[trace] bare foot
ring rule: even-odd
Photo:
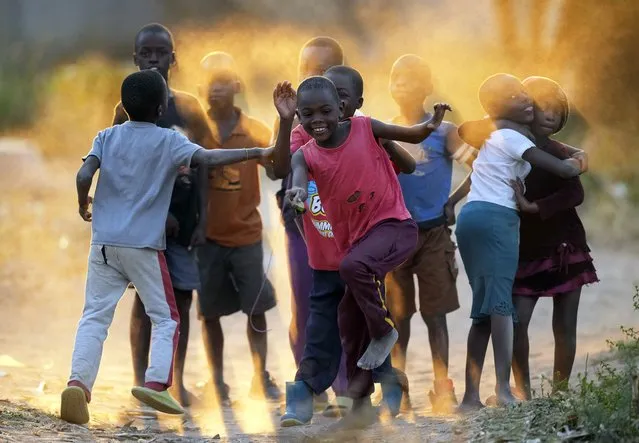
[[[507,392],[499,393],[497,396],[497,403],[496,401],[497,406],[502,407],[507,406],[521,402],[512,394],[509,389]]]
[[[464,399],[461,404],[457,407],[455,412],[462,415],[469,414],[477,411],[485,407],[478,399],[474,400],[470,400]]]
[[[180,404],[184,407],[189,407],[193,405],[197,400],[195,396],[184,387],[184,385],[176,386],[178,385],[173,385],[169,390],[172,395],[177,398]]]
[[[398,334],[397,330],[393,328],[387,335],[379,339],[373,339],[356,365],[362,369],[372,370],[382,365],[390,353],[398,338]]]

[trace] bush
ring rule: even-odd
[[[0,65],[0,132],[10,128],[25,127],[30,125],[36,117],[39,103],[42,96],[42,80],[36,67],[36,63],[32,60],[27,60],[23,57],[10,53]]]
[[[29,136],[46,156],[72,156],[79,157],[89,151],[93,139],[98,131],[110,126],[113,118],[113,110],[119,100],[121,83],[128,70],[111,60],[95,56],[88,56],[72,64],[59,66],[51,73],[48,80],[49,92],[42,104],[40,116],[32,127]],[[135,69],[130,67],[128,71]]]
[[[626,441],[639,439],[639,422],[635,405],[637,393],[633,386],[638,375],[637,368],[637,360],[639,356],[639,331],[621,326],[625,339],[617,342],[607,341],[616,358],[614,361],[606,361],[599,363],[591,380],[587,373],[579,376],[579,380],[570,402],[582,426],[601,441]],[[635,287],[635,294],[633,298],[634,309],[639,312],[639,289]]]
[[[625,337],[623,341],[607,341],[614,358],[598,363],[593,374],[578,374],[576,384],[565,392],[549,395],[542,393],[541,397],[507,408],[488,408],[481,411],[475,416],[464,420],[472,430],[473,441],[563,441],[579,439],[604,442],[639,441],[639,412],[636,407],[639,393],[636,385],[639,375],[637,365],[639,357],[639,331],[633,328],[620,327]],[[639,288],[635,288],[634,309],[639,313]]]

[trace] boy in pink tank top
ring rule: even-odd
[[[361,356],[356,364],[360,369],[371,370],[383,364],[397,339],[397,334],[385,304],[383,280],[386,274],[404,261],[414,249],[417,239],[417,228],[404,204],[400,186],[387,152],[379,145],[379,138],[417,143],[426,138],[441,122],[448,105],[436,105],[433,119],[411,127],[391,125],[365,117],[356,117],[340,122],[343,107],[334,84],[325,77],[311,77],[300,84],[297,101],[300,124],[314,138],[292,156],[293,186],[287,193],[287,198],[295,205],[300,206],[307,198],[308,175],[313,178],[322,194],[322,204],[332,228],[340,259],[339,271],[348,288],[339,308],[340,328],[348,362],[356,354]],[[349,329],[359,327],[350,318],[362,311],[371,341],[357,352],[349,345]]]
[[[308,248],[309,265],[312,269],[313,283],[309,301],[309,316],[306,331],[307,340],[294,382],[286,384],[286,411],[280,421],[282,427],[303,425],[309,422],[312,416],[312,394],[322,392],[334,379],[333,388],[337,396],[337,408],[341,408],[341,413],[345,412],[344,399],[338,396],[346,394],[346,384],[339,383],[340,377],[348,376],[348,396],[352,401],[352,412],[334,426],[338,429],[361,428],[371,424],[376,417],[370,398],[375,382],[381,383],[384,406],[392,417],[398,414],[403,394],[408,392],[408,382],[403,372],[393,370],[389,356],[384,363],[373,371],[366,371],[357,367],[356,362],[361,353],[356,354],[350,372],[346,374],[346,360],[343,356],[338,323],[338,307],[346,291],[346,286],[339,273],[340,257],[333,235],[332,228],[323,208],[317,186],[311,176],[309,178],[305,211],[302,216],[304,237]],[[344,107],[343,119],[363,114],[357,111],[363,105],[363,79],[355,69],[341,65],[326,70],[325,77],[333,81]],[[415,159],[397,143],[385,140],[384,146],[393,162],[395,172],[413,173],[415,167]],[[292,130],[290,149],[293,154],[314,139],[299,125]],[[363,343],[364,347],[371,341],[366,328],[358,328],[359,338],[351,336],[350,343]],[[361,311],[357,323],[364,324]]]

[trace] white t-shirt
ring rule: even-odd
[[[484,144],[480,150],[477,158],[473,164],[473,171],[471,177],[471,188],[467,201],[483,201],[518,210],[513,190],[510,181],[518,178],[523,181],[531,170],[531,165],[522,158],[523,154],[529,149],[535,146],[533,142],[523,135],[511,129],[502,129],[493,132],[490,137]]]

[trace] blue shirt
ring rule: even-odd
[[[443,208],[448,199],[451,190],[452,172],[452,158],[446,147],[448,131],[452,128],[450,123],[445,122],[419,145],[401,144],[416,160],[416,170],[411,174],[402,174],[398,176],[406,205],[413,219],[422,227],[432,227],[445,223],[445,217]]]
[[[92,244],[165,250],[165,225],[174,185],[180,166],[189,166],[193,155],[201,147],[191,142],[179,132],[171,129],[161,128],[151,123],[127,121],[99,132],[88,155],[99,159],[100,167],[93,205],[92,236]]]

